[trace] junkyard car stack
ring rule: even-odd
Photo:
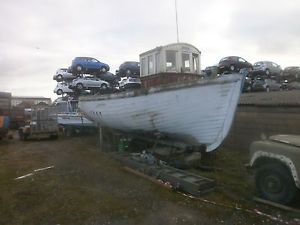
[[[106,90],[111,87],[111,83],[116,83],[116,76],[108,72],[110,68],[108,64],[101,62],[94,58],[88,57],[75,57],[71,65],[68,69],[64,68],[59,68],[53,78],[55,80],[58,82],[56,87],[53,92],[58,95],[62,95],[66,94],[73,97],[82,93],[86,90],[93,92],[91,93],[97,92],[102,90]]]

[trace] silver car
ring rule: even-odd
[[[57,85],[55,89],[54,88],[54,93],[58,94],[56,95],[61,95],[65,93],[73,93],[73,89],[72,91],[69,87],[68,88],[69,84],[65,82],[60,82],[62,83],[57,83]]]
[[[273,77],[279,76],[282,74],[282,70],[281,66],[276,63],[269,61],[260,61],[253,64],[253,69],[252,74],[255,75],[265,75],[268,77]]]
[[[123,76],[119,82],[119,89],[122,90],[127,90],[131,89],[140,88],[141,86],[141,82],[140,78],[124,77]]]
[[[110,87],[109,83],[98,78],[90,77],[79,77],[75,79],[74,79],[70,85],[69,84],[69,88],[73,89],[76,88],[77,90],[81,90],[88,89],[88,90],[92,89],[96,89],[96,88],[104,90],[108,89]]]
[[[68,72],[66,68],[61,68],[57,69],[56,73],[53,77],[53,80],[59,81],[66,80],[71,80],[76,78],[76,76],[75,76],[71,73]]]

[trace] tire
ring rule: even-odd
[[[256,187],[259,194],[262,198],[282,204],[286,204],[291,202],[295,197],[297,193],[297,189],[293,179],[290,172],[287,167],[278,163],[270,163],[262,166],[256,171],[255,178]]]
[[[82,67],[81,65],[77,65],[76,67],[76,71],[79,72],[81,72],[83,68]]]
[[[24,141],[24,134],[22,130],[20,129],[18,130],[19,138],[20,140]]]
[[[21,141],[27,141],[28,137],[28,134],[24,133],[23,130],[20,129],[19,132],[19,137]]]
[[[108,85],[106,84],[101,84],[100,89],[103,90],[107,90],[108,89]]]
[[[60,89],[58,89],[56,93],[58,94],[56,95],[62,95],[63,93],[64,92]]]
[[[230,71],[235,71],[235,67],[236,66],[232,65],[229,67]]]
[[[104,67],[101,67],[100,69],[100,73],[106,73],[107,71],[108,70]]]
[[[64,132],[66,137],[70,137],[74,135],[74,132],[72,128],[68,127],[66,128],[65,128]]]
[[[83,84],[82,83],[78,83],[77,85],[76,83],[76,88],[79,90],[83,90],[84,88]]]
[[[28,134],[23,134],[24,136],[22,140],[25,141],[29,140],[28,139]]]

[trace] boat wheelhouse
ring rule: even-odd
[[[200,62],[201,52],[197,48],[189,44],[185,43],[176,43],[163,46],[157,47],[149,51],[140,54],[140,61],[141,69],[140,74],[142,82],[142,86],[145,88],[173,83],[177,83],[182,81],[191,80],[197,80],[201,78],[201,60]]]

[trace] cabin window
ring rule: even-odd
[[[142,75],[147,75],[146,59],[147,58],[142,58],[141,61]]]
[[[190,61],[189,57],[190,55],[186,53],[183,53],[182,56],[182,68],[183,72],[188,72],[192,71],[190,69]]]
[[[153,55],[149,56],[148,57],[148,74],[153,74],[154,72],[154,68]]]
[[[199,55],[198,54],[194,54],[192,55],[193,65],[193,70],[196,74],[197,73],[199,69],[198,70],[199,66]]]
[[[175,71],[176,73],[176,51],[172,50],[167,50],[166,53],[166,71],[173,71],[173,72]]]

